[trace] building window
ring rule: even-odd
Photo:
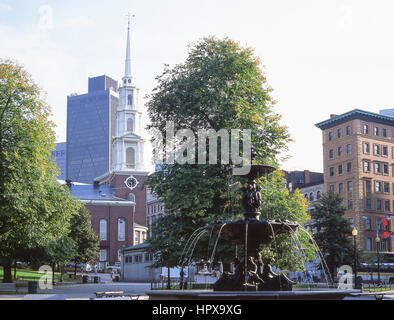
[[[335,185],[330,185],[329,188],[330,191],[334,192],[335,190]]]
[[[341,157],[342,156],[342,152],[343,148],[342,147],[338,147],[338,157]]]
[[[381,172],[381,164],[379,163],[375,163],[375,174],[380,174]]]
[[[377,193],[381,193],[382,191],[382,183],[379,181],[375,181],[375,192]]]
[[[352,210],[353,208],[353,200],[348,200],[348,210]]]
[[[135,194],[134,193],[130,193],[129,196],[129,201],[135,202]]]
[[[343,172],[342,165],[339,165],[338,168],[338,175],[342,175]]]
[[[364,166],[364,172],[368,173],[369,171],[370,173],[370,163],[369,161],[365,161],[363,162],[364,164],[363,168]]]
[[[370,198],[367,198],[366,201],[366,209],[371,210],[372,208],[372,203]]]
[[[363,125],[363,133],[365,134],[369,134],[369,126],[367,125]]]
[[[366,250],[368,251],[372,251],[372,238],[368,238],[367,241]]]
[[[388,175],[389,173],[388,164],[383,164],[383,174]]]
[[[127,131],[132,132],[134,131],[134,123],[133,118],[128,118],[127,121]]]
[[[347,153],[348,155],[352,153],[352,145],[351,144],[347,144]]]
[[[329,158],[332,159],[334,158],[334,150],[330,149],[332,150],[329,150]]]
[[[369,193],[371,192],[371,182],[370,180],[366,180],[365,182],[366,192]]]
[[[118,219],[118,241],[125,241],[126,239],[125,240],[126,223],[124,219],[122,218],[120,219]]]
[[[332,166],[329,170],[330,172],[330,176],[334,176],[334,169]]]
[[[374,127],[374,134],[375,136],[379,136],[379,128],[378,127]]]
[[[333,139],[333,132],[329,132],[329,141],[332,141]]]
[[[347,172],[350,173],[352,172],[352,163],[350,162],[348,163],[347,164]]]
[[[130,147],[126,149],[126,167],[130,168],[134,168],[135,166],[135,152],[133,148],[131,147]]]
[[[387,182],[384,182],[384,186],[383,184],[384,188],[384,193],[390,193],[389,186],[391,185]]]
[[[354,220],[355,219],[351,218],[349,219],[348,219],[351,229],[355,228],[354,227]]]
[[[387,129],[386,128],[382,128],[382,135],[383,137],[387,137]]]
[[[350,135],[351,133],[351,128],[352,127],[348,126],[346,128],[346,135]]]
[[[321,197],[321,193],[319,190],[317,193],[317,199],[319,200]]]
[[[386,146],[382,146],[382,156],[388,157],[388,147]]]
[[[380,146],[376,144],[374,144],[374,155],[380,155]]]
[[[314,201],[314,195],[312,191],[309,196],[309,200],[312,201]]]
[[[352,181],[348,181],[347,184],[347,191],[352,191],[353,189],[353,182]]]
[[[107,260],[107,251],[106,249],[102,249],[101,251],[100,249],[100,254],[99,256],[100,262],[103,262]]]
[[[369,143],[363,143],[363,151],[365,154],[369,154],[370,152],[370,150]]]
[[[337,132],[337,136],[338,138],[342,138],[342,129],[338,129]]]
[[[338,193],[341,194],[343,193],[343,183],[339,183],[338,188]]]
[[[130,106],[134,105],[133,104],[133,95],[132,94],[128,94],[127,97],[127,104]]]
[[[105,241],[107,240],[107,220],[103,219],[101,219],[99,223],[100,225],[100,240]]]
[[[390,201],[389,200],[385,200],[385,211],[388,212],[390,211]]]
[[[378,199],[376,202],[376,210],[378,211],[382,211],[382,200]]]

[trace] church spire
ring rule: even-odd
[[[128,24],[127,43],[126,55],[125,68],[125,77],[131,77],[131,63],[130,46],[130,21],[131,17],[135,17],[133,16],[135,15],[131,16],[129,13],[128,18]]]

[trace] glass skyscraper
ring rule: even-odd
[[[89,78],[88,85],[88,93],[80,95],[70,95],[67,99],[67,150],[66,171],[67,179],[75,182],[92,183],[95,178],[102,175],[110,170],[111,162],[111,145],[112,137],[115,133],[115,122],[116,112],[119,101],[118,86],[118,82],[107,76],[104,75],[99,77]]]
[[[66,141],[61,143],[57,143],[54,151],[51,152],[57,165],[59,169],[60,173],[57,177],[57,178],[61,180],[65,180],[66,178],[66,151],[67,145]]]

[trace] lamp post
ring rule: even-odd
[[[354,241],[354,276],[354,288],[357,289],[357,252],[356,239],[358,232],[356,228],[354,226],[354,230],[353,228],[352,233]]]
[[[379,248],[380,240],[379,235],[378,237],[377,235],[375,240],[376,240],[377,251],[377,255],[378,271],[378,284],[380,284],[380,261]]]

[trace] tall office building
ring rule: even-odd
[[[66,142],[62,142],[56,144],[55,150],[51,152],[53,156],[59,170],[60,171],[58,176],[56,177],[60,180],[65,180],[66,178],[66,152],[67,144]]]
[[[393,252],[394,246],[393,230],[394,184],[394,118],[356,109],[341,115],[332,115],[331,118],[315,125],[323,132],[324,184],[324,192],[331,190],[341,195],[344,201],[344,205],[347,209],[345,217],[349,219],[358,231],[358,243],[362,250],[369,251],[375,251],[379,245],[380,251]]]
[[[109,171],[111,167],[111,150],[112,138],[115,134],[115,128],[116,114],[119,101],[118,82],[105,75],[88,79],[88,93],[80,95],[69,95],[67,101],[67,152],[66,169],[67,179],[72,181],[86,183],[92,183],[95,178]]]

